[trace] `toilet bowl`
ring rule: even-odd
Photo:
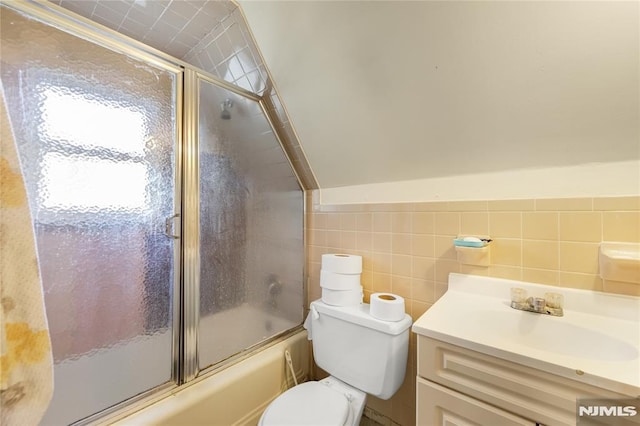
[[[319,381],[305,382],[286,391],[270,404],[262,415],[258,424],[260,426],[302,426],[306,425],[329,426],[357,426],[361,419],[366,400],[366,393],[352,387],[333,377],[329,377]]]

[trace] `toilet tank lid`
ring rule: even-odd
[[[319,299],[311,302],[311,309],[315,309],[320,315],[326,315],[385,333],[392,335],[397,335],[402,333],[408,329],[412,324],[412,319],[407,313],[401,321],[385,321],[377,319],[370,315],[370,305],[365,303],[353,306],[349,306],[341,307],[329,305]]]

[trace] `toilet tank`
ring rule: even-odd
[[[389,399],[403,383],[407,364],[411,318],[408,314],[400,321],[394,322],[378,320],[369,314],[369,304],[346,307],[329,306],[319,299],[311,303],[311,334],[314,358],[317,365],[335,377],[356,388],[382,399]]]

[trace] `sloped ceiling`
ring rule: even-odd
[[[239,1],[286,106],[321,188],[489,172],[615,162],[640,158],[639,133],[639,2],[481,2],[293,1]]]

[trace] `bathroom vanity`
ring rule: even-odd
[[[451,274],[448,292],[413,325],[418,340],[417,425],[469,424],[530,425],[576,425],[576,400],[583,398],[636,399],[640,394],[640,298],[540,285],[508,280],[457,274]],[[560,317],[512,309],[510,305],[510,288],[523,288],[531,295],[541,297],[547,292],[561,293],[564,298],[564,315]]]

